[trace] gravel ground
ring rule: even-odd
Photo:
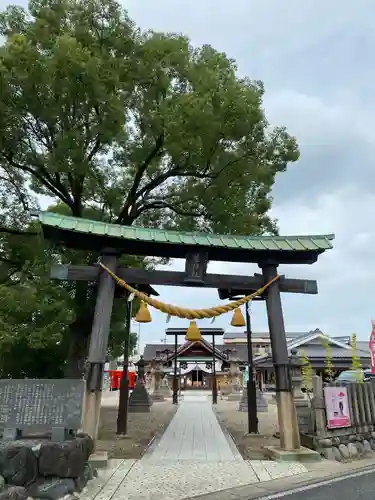
[[[118,391],[103,395],[103,399],[100,418],[99,434],[96,447],[97,451],[107,451],[110,458],[137,459],[141,457],[146,450],[153,439],[161,435],[169,424],[177,410],[177,406],[172,404],[171,401],[156,403],[152,405],[149,413],[137,414],[132,412],[128,416],[128,436],[119,438],[116,433]]]
[[[279,445],[279,440],[273,436],[278,430],[277,408],[275,404],[269,404],[267,413],[258,413],[259,427],[259,435],[248,435],[248,413],[238,411],[238,402],[227,401],[219,399],[215,411],[222,426],[226,428],[234,441],[238,449],[245,460],[251,460],[266,459],[263,447],[266,445]]]

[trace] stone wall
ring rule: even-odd
[[[34,499],[57,500],[68,495],[72,498],[76,498],[86,485],[88,481],[96,477],[97,473],[88,462],[89,457],[93,451],[93,440],[87,435],[82,434],[69,441],[59,442],[26,440],[14,441],[0,441],[0,500],[19,500]]]
[[[308,447],[316,450],[327,459],[342,462],[350,461],[354,459],[358,459],[367,456],[371,456],[375,450],[375,431],[362,434],[349,434],[332,437],[319,438],[315,436],[301,434],[301,444]]]
[[[301,444],[315,450],[328,459],[340,461],[346,461],[361,458],[375,452],[375,382],[355,383],[332,382],[328,385],[339,387],[343,386],[347,387],[349,412],[351,427],[329,429],[327,424],[322,377],[314,375],[312,379],[313,395],[311,407],[313,418],[313,426],[308,432],[300,425]]]

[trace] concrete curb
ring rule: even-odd
[[[184,500],[254,500],[295,489],[308,486],[319,485],[322,481],[344,479],[354,473],[363,472],[371,472],[375,470],[375,459],[365,459],[359,461],[343,464],[337,464],[337,462],[325,461],[319,463],[319,467],[315,467],[309,472],[287,477],[280,479],[271,480],[239,487],[222,490],[189,498]],[[333,466],[336,470],[332,473],[328,469],[332,470]],[[336,469],[335,464],[340,466]]]

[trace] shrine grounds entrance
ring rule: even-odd
[[[280,292],[292,293],[317,294],[317,283],[312,280],[289,279],[278,275],[278,265],[283,264],[313,264],[323,252],[332,248],[333,235],[276,237],[270,236],[247,237],[201,233],[188,233],[122,226],[45,212],[41,212],[38,217],[45,238],[74,249],[100,252],[102,256],[97,266],[56,266],[50,276],[55,279],[99,282],[88,357],[88,370],[84,430],[96,439],[99,419],[103,374],[113,302],[117,285],[137,294],[144,302],[156,307],[158,302],[128,286],[129,282],[142,286],[158,285],[211,288],[226,290],[231,297],[238,294],[246,296],[234,303],[210,309],[229,311],[249,302],[255,295],[265,297],[276,380],[276,390],[281,450],[299,450],[300,441],[293,395]],[[185,272],[162,271],[122,268],[118,266],[120,256],[125,253],[131,255],[185,259]],[[207,265],[209,261],[257,263],[262,272],[253,276],[242,276],[207,274]],[[123,411],[119,428],[126,434],[128,393],[119,403]],[[199,315],[199,310],[193,310],[181,316],[191,320],[202,317],[213,317]],[[249,382],[252,386],[251,392],[255,393],[254,377],[249,376]],[[169,307],[169,315],[181,308]],[[127,377],[123,376],[123,384],[128,385]],[[127,337],[129,333],[130,321],[127,321]],[[128,320],[132,314],[128,306]]]

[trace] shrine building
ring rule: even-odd
[[[192,342],[186,341],[182,338],[177,347],[177,373],[179,381],[179,387],[184,390],[203,389],[211,390],[214,370],[216,376],[217,384],[222,388],[231,383],[233,377],[237,377],[240,384],[244,385],[245,373],[248,361],[246,332],[230,332],[224,332],[220,342],[214,346],[209,340],[209,335],[200,341]],[[326,348],[323,340],[327,338],[321,330],[317,329],[309,332],[286,332],[288,352],[294,349],[308,358],[315,373],[323,375],[326,355]],[[257,386],[262,390],[273,390],[275,386],[271,344],[269,332],[252,332],[252,347]],[[175,344],[164,342],[156,344],[150,343],[145,346],[143,356],[147,366],[146,371],[151,378],[153,369],[156,364],[161,367],[171,380],[174,373],[175,351]],[[345,337],[329,337],[330,353],[335,374],[351,368],[353,352],[350,342],[350,336]],[[370,367],[370,352],[366,342],[357,342],[357,354],[364,369]],[[203,327],[202,333],[206,332]]]

